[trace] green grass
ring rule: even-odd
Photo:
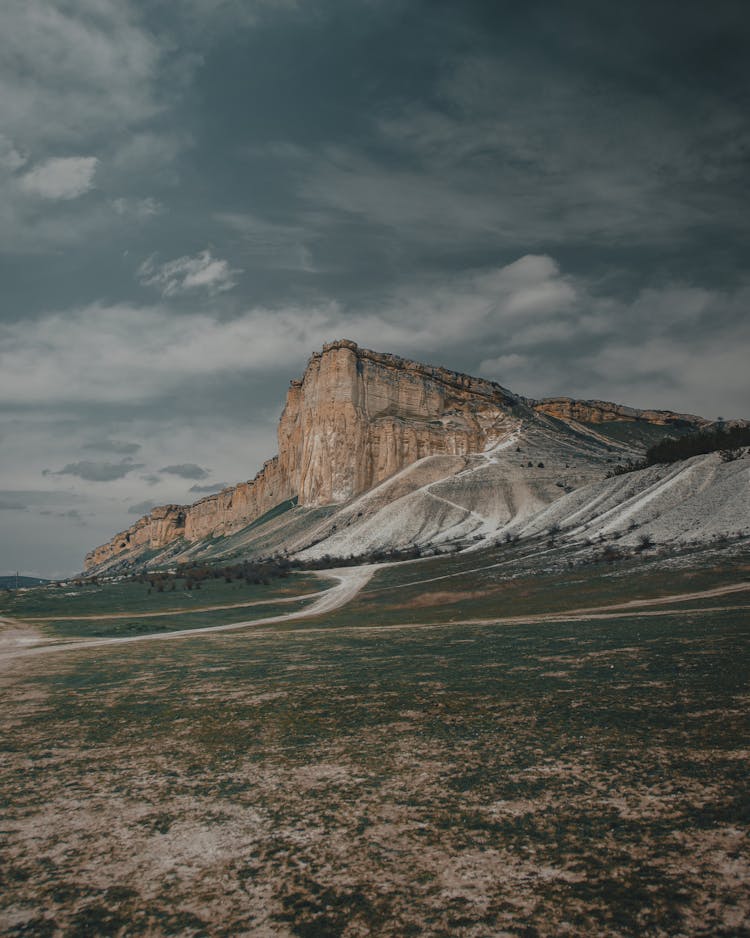
[[[200,588],[188,591],[181,582],[174,591],[168,582],[163,593],[148,584],[127,581],[62,587],[50,586],[11,593],[0,593],[0,614],[23,618],[56,616],[72,618],[76,616],[124,612],[157,612],[175,609],[188,611],[197,606],[272,600],[317,591],[326,587],[325,580],[310,574],[294,573],[288,577],[275,580],[268,585],[258,584],[247,585],[242,579],[225,584],[224,578],[203,580]]]
[[[325,617],[317,625],[340,626],[354,621],[360,626],[426,622],[448,622],[452,620],[561,613],[571,610],[665,597],[681,592],[697,592],[737,583],[750,582],[750,552],[746,549],[707,559],[703,554],[687,555],[680,566],[666,565],[664,557],[634,558],[611,564],[601,561],[568,569],[564,567],[565,549],[550,555],[559,561],[555,568],[535,568],[526,561],[512,559],[524,555],[516,548],[503,548],[496,551],[436,559],[387,567],[377,572],[366,588],[346,608]],[[750,601],[749,590],[724,597],[690,601],[693,607],[708,607],[720,604],[747,605]]]
[[[294,936],[404,935],[633,936],[682,934],[706,938],[750,935],[748,701],[750,618],[746,609],[710,611],[692,604],[666,616],[471,626],[450,623],[445,597],[429,607],[407,605],[428,590],[499,588],[508,614],[546,612],[716,586],[747,578],[748,558],[740,552],[693,558],[674,568],[659,558],[625,566],[529,571],[504,584],[493,570],[468,572],[480,555],[389,568],[378,573],[365,596],[321,621],[16,659],[0,670],[0,798],[4,819],[0,856],[0,935],[185,935],[290,934]],[[458,568],[460,577],[425,585],[412,581]],[[378,632],[377,627],[413,616],[421,625]],[[481,596],[463,601],[470,618],[490,599]],[[713,605],[737,605],[738,595],[712,601]]]
[[[4,901],[31,908],[69,934],[106,934],[115,924],[133,934],[235,934],[249,927],[305,935],[348,934],[347,927],[383,935],[485,933],[556,935],[571,927],[576,935],[744,934],[724,928],[748,896],[747,884],[724,875],[750,826],[746,759],[748,620],[733,615],[692,613],[658,619],[402,631],[385,638],[353,628],[347,633],[251,634],[189,639],[150,650],[137,645],[77,654],[26,670],[9,706],[0,711],[15,729],[6,735],[2,788],[5,794]],[[205,858],[191,844],[215,844]],[[40,819],[55,817],[56,824],[43,830]],[[53,845],[65,845],[62,863]]]
[[[313,601],[304,599],[289,603],[276,603],[271,600],[260,605],[244,608],[202,611],[186,611],[175,615],[153,616],[129,619],[63,619],[41,624],[41,629],[48,637],[78,637],[85,638],[130,636],[208,627],[258,619],[287,614],[302,610]]]

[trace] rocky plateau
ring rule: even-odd
[[[621,480],[604,478],[615,464],[640,456],[647,446],[666,435],[695,431],[711,423],[703,418],[666,411],[636,409],[601,401],[585,401],[559,397],[536,400],[524,398],[494,382],[358,347],[354,342],[340,339],[312,355],[302,378],[291,382],[278,428],[278,455],[266,462],[256,477],[189,505],[162,505],[87,555],[84,567],[88,573],[211,558],[249,556],[282,551],[304,557],[341,557],[417,544],[435,549],[491,543],[510,532],[534,531],[551,510],[586,514],[579,503],[592,485],[601,506],[609,499],[595,488],[625,492]],[[715,477],[724,475],[717,459],[702,460]],[[735,510],[729,513],[734,527],[750,522]],[[695,471],[691,483],[699,495],[714,484],[707,481],[702,490]],[[748,485],[746,460],[734,485]],[[688,527],[694,530],[702,508],[696,504]],[[674,486],[684,502],[693,488]],[[646,502],[656,509],[660,500],[655,494]],[[589,525],[597,515],[596,508],[589,508]]]

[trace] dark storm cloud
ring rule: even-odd
[[[84,460],[66,465],[61,469],[56,471],[45,469],[42,474],[46,476],[74,476],[86,481],[107,482],[120,479],[137,469],[142,468],[144,464],[136,463],[130,458],[126,458],[117,463],[101,461]]]
[[[209,470],[205,469],[194,463],[184,463],[166,466],[160,469],[159,472],[175,475],[188,480],[199,480],[207,478],[211,474]]]
[[[625,4],[419,0],[326,0],[313,4],[279,0],[148,0],[7,0],[0,12],[0,33],[9,53],[0,61],[0,279],[0,433],[15,444],[4,452],[2,487],[18,492],[47,465],[56,465],[68,498],[94,499],[102,537],[128,522],[127,511],[151,494],[166,501],[183,497],[176,480],[207,477],[151,468],[211,465],[222,479],[249,478],[275,447],[274,429],[289,377],[300,375],[309,352],[335,337],[492,377],[531,397],[560,392],[732,417],[746,411],[750,232],[750,77],[747,4],[635,1]],[[69,541],[80,554],[93,545],[72,529]],[[140,454],[144,463],[97,459]],[[71,549],[61,536],[56,553]]]

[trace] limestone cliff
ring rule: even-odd
[[[301,505],[321,505],[341,502],[365,490],[410,463],[426,455],[475,453],[508,431],[509,407],[519,399],[495,383],[358,348],[353,342],[341,341],[324,346],[323,352],[312,356],[302,381],[292,383],[279,427],[279,457],[285,477],[289,479]]]
[[[514,423],[509,410],[521,400],[496,383],[359,348],[355,343],[343,340],[324,345],[322,352],[313,354],[302,379],[291,382],[278,430],[279,455],[265,464],[255,478],[207,497],[190,506],[170,505],[157,508],[85,558],[86,570],[160,549],[179,538],[192,542],[237,531],[284,500],[297,496],[301,506],[338,504],[366,490],[399,469],[426,455],[475,453],[503,437]]]
[[[296,496],[299,505],[311,507],[341,504],[368,490],[401,469],[426,456],[462,456],[489,451],[523,423],[529,425],[553,417],[566,421],[642,420],[663,425],[678,421],[699,422],[698,418],[655,411],[639,411],[599,401],[572,401],[563,397],[529,402],[493,382],[360,348],[355,343],[343,340],[324,345],[322,352],[313,354],[301,380],[292,380],[278,428],[278,455],[266,463],[253,480],[233,486],[188,506],[170,505],[157,508],[86,557],[86,570],[105,568],[161,550],[176,541],[186,544],[235,533],[282,502]]]
[[[631,422],[643,422],[658,426],[699,428],[711,424],[708,420],[693,415],[657,410],[641,410],[609,402],[597,400],[579,400],[563,397],[554,397],[529,402],[538,411],[565,420],[572,420],[585,423],[600,423],[612,421]]]

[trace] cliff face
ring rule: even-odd
[[[531,402],[535,410],[565,420],[589,423],[600,423],[612,421],[631,422],[640,421],[659,426],[677,426],[698,428],[710,424],[708,420],[692,415],[656,410],[641,410],[600,400],[578,400],[562,397],[554,397]]]
[[[574,422],[641,421],[667,426],[706,423],[699,418],[659,411],[640,411],[605,402],[555,398],[537,401],[522,399],[496,383],[361,348],[344,339],[324,346],[322,352],[312,355],[302,379],[291,382],[278,430],[278,456],[267,462],[253,480],[239,484],[189,506],[171,505],[159,507],[86,557],[86,569],[105,567],[164,548],[176,540],[189,543],[237,532],[281,502],[296,496],[301,507],[342,504],[424,456],[461,456],[488,451],[523,423],[527,426],[544,419],[543,414]]]
[[[475,453],[508,432],[508,407],[518,399],[497,384],[358,348],[354,343],[342,341],[325,346],[322,353],[313,356],[301,382],[293,382],[279,426],[279,457],[285,476],[290,480],[301,505],[336,504],[366,490],[399,469],[426,455]]]
[[[265,464],[254,479],[205,498],[190,506],[169,505],[157,508],[85,558],[86,570],[163,548],[180,537],[190,542],[235,532],[286,499],[297,496],[301,506],[338,504],[364,491],[423,456],[442,454],[461,455],[482,450],[503,438],[517,423],[509,411],[521,399],[492,382],[358,348],[355,343],[344,340],[325,345],[322,352],[313,355],[301,380],[291,382],[278,430],[279,455]]]
[[[286,480],[279,470],[279,458],[267,461],[254,479],[223,490],[188,506],[170,505],[157,507],[126,530],[118,534],[109,542],[91,551],[85,558],[85,570],[137,556],[148,550],[160,550],[181,537],[191,543],[208,537],[228,535],[242,528],[276,505],[293,495]]]

